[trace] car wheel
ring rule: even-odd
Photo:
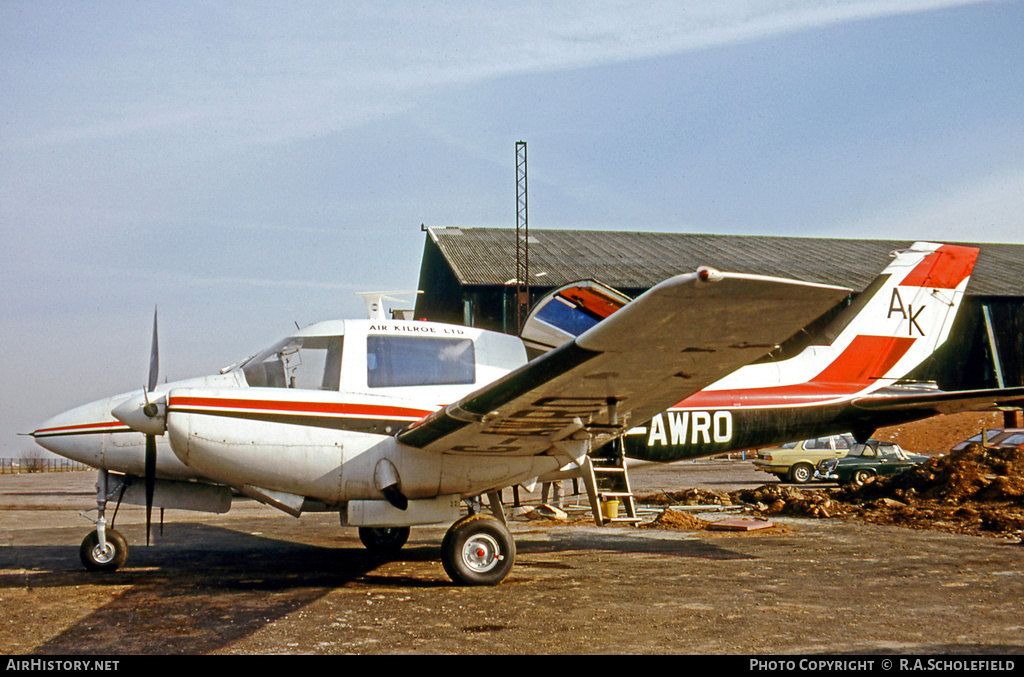
[[[875,474],[873,471],[867,470],[857,470],[852,477],[852,482],[857,486],[862,486],[873,478]]]
[[[791,481],[796,483],[803,484],[809,482],[813,477],[813,467],[806,463],[797,463],[790,470],[789,476]]]

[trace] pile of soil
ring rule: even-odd
[[[849,506],[837,500],[828,491],[803,491],[794,487],[777,484],[768,484],[753,490],[741,490],[731,494],[737,502],[751,506],[753,510],[764,515],[781,515],[824,518],[847,516],[852,512]]]
[[[860,501],[883,497],[893,498],[908,503],[923,501],[937,502],[948,505],[963,505],[969,503],[1015,504],[1024,507],[1024,448],[990,448],[978,443],[973,443],[946,456],[933,457],[926,462],[895,475],[867,483],[863,486],[844,489],[839,492],[844,500]]]
[[[923,421],[877,430],[876,439],[895,442],[908,451],[934,456],[926,462],[895,476],[876,478],[861,487],[845,487],[837,489],[799,488],[775,483],[729,493],[700,489],[689,489],[640,497],[640,503],[655,506],[682,505],[744,505],[752,512],[765,516],[780,515],[801,517],[859,519],[875,523],[1019,539],[1024,535],[1024,449],[992,449],[976,443],[952,453],[953,446],[985,429],[1022,426],[1020,412],[1009,416],[999,412],[976,412],[934,417]],[[706,528],[707,522],[681,512],[666,510],[648,526],[655,528],[699,530]]]
[[[845,487],[837,489],[798,488],[779,484],[767,484],[753,490],[743,490],[730,493],[700,489],[666,492],[639,499],[646,505],[746,505],[750,511],[766,516],[779,515],[819,518],[860,519],[876,523],[1020,539],[1024,533],[1024,449],[992,449],[976,443],[951,453],[951,447],[986,428],[1021,425],[1019,415],[1013,421],[997,411],[943,416],[876,431],[875,438],[896,443],[909,451],[932,455],[930,460],[895,476],[878,478],[860,487]],[[665,511],[650,526],[656,528],[699,530],[706,527],[706,521],[677,511]]]
[[[765,485],[757,489],[732,492],[734,500],[746,504],[759,513],[825,518],[829,517],[856,518],[875,523],[1020,539],[1024,533],[1024,450],[988,448],[980,444],[972,444],[945,456],[938,456],[896,475],[878,478],[859,487],[819,490],[803,490],[776,484]]]
[[[686,512],[674,510],[663,510],[652,522],[640,524],[641,528],[647,528],[690,531],[697,531],[707,529],[709,522]]]

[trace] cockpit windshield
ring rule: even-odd
[[[249,386],[331,390],[337,391],[340,387],[341,363],[344,336],[313,336],[293,337],[285,339],[251,359],[241,367]]]

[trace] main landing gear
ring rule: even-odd
[[[410,533],[410,527],[360,527],[358,531],[359,537],[364,546],[371,552],[383,554],[391,554],[400,550],[408,540]]]
[[[455,522],[448,530],[442,542],[442,565],[453,583],[469,586],[498,585],[513,568],[516,549],[511,533],[502,521],[485,514],[471,514]],[[406,543],[409,536],[409,527],[359,527],[359,538],[371,553],[394,554]]]
[[[513,568],[516,548],[510,532],[500,520],[487,515],[475,514],[460,519],[450,527],[442,542],[442,562],[446,572],[453,581],[459,584],[473,586],[499,584]]]

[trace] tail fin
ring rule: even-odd
[[[918,242],[908,249],[896,252],[894,260],[857,299],[824,330],[823,339],[830,346],[831,361],[813,381],[829,383],[877,383],[885,385],[903,377],[931,356],[946,340],[960,305],[979,249],[955,245]]]

